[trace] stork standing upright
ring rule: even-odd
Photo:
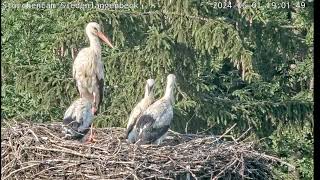
[[[112,48],[114,48],[109,39],[101,32],[101,28],[99,24],[95,22],[91,22],[87,24],[87,25],[85,30],[90,42],[90,46],[82,49],[79,52],[73,63],[73,78],[75,79],[78,92],[80,93],[80,97],[85,97],[93,99],[93,103],[92,112],[96,115],[99,109],[103,97],[104,75],[104,66],[101,60],[101,50],[100,39]]]
[[[65,135],[65,137],[70,137],[74,139],[81,139],[82,142],[86,140],[87,142],[89,142],[93,140],[92,128],[91,128],[90,127],[92,124],[93,117],[94,115],[92,111],[92,105],[93,107],[92,99],[84,98],[80,98],[76,100],[75,100],[66,111],[64,115],[63,122],[63,127]],[[89,129],[89,128],[91,129],[90,133],[90,136],[86,139],[84,138],[87,133],[88,133]]]
[[[170,126],[173,116],[173,109],[172,104],[174,103],[174,99],[173,92],[176,80],[175,74],[169,74],[167,77],[167,83],[165,93],[165,95],[150,106],[144,112],[138,119],[135,127],[137,132],[138,132],[138,136],[136,144],[150,144],[150,143],[159,145],[166,136],[168,130]]]
[[[128,122],[126,132],[126,139],[128,139],[128,142],[131,143],[135,143],[137,136],[136,128],[133,127],[136,125],[137,120],[142,114],[154,101],[154,83],[155,83],[154,79],[148,79],[146,84],[145,87],[145,93],[144,97],[134,108],[131,112]]]

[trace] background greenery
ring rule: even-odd
[[[260,139],[260,148],[284,159],[297,166],[296,172],[279,165],[275,170],[275,174],[281,179],[313,179],[313,18],[313,2],[290,0],[290,8],[279,8],[267,7],[267,3],[284,1],[278,0],[260,2],[262,7],[231,8],[217,9],[214,2],[208,0],[144,1],[113,1],[113,3],[135,3],[137,8],[127,9],[32,9],[12,8],[12,4],[38,2],[32,1],[15,0],[2,2],[1,19],[1,41],[2,45],[1,78],[2,119],[31,120],[35,122],[61,121],[65,110],[78,96],[72,77],[72,51],[89,45],[83,29],[89,21],[99,22],[116,47],[114,51],[103,45],[102,59],[105,65],[105,100],[100,114],[95,120],[95,124],[100,127],[109,126],[125,126],[129,113],[136,103],[143,95],[143,86],[147,78],[156,78],[156,96],[160,97],[163,93],[166,76],[170,73],[176,73],[178,87],[175,93],[175,113],[172,129],[183,132],[204,132],[216,134],[222,133],[233,124],[238,123],[233,133],[238,134],[251,127],[253,137]],[[231,3],[242,2],[248,5],[257,1],[249,0],[238,0]],[[106,1],[92,1],[100,4]],[[50,1],[57,4],[61,1]],[[68,1],[75,3],[80,1]]]

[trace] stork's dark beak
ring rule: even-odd
[[[109,38],[108,38],[101,32],[97,32],[97,34],[96,32],[97,36],[109,46],[112,48],[114,48],[114,47],[110,41]]]
[[[153,91],[154,87],[154,85],[150,86],[149,87],[149,93],[151,93]]]
[[[151,91],[154,87],[154,85],[153,85],[149,87]]]

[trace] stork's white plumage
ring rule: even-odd
[[[175,75],[171,74],[167,78],[167,82],[165,94],[162,98],[158,100],[150,106],[147,109],[139,118],[136,124],[135,128],[138,133],[137,144],[150,144],[150,143],[159,145],[166,136],[168,130],[170,126],[173,116],[173,109],[172,105],[174,101],[173,92],[176,80]]]
[[[91,46],[81,49],[74,61],[73,66],[73,78],[75,79],[77,88],[80,94],[80,98],[81,97],[93,98],[94,107],[93,105],[92,111],[96,114],[100,106],[103,97],[104,75],[104,66],[101,60],[101,47],[99,38],[108,44],[112,49],[113,46],[107,37],[101,32],[101,28],[99,24],[95,22],[90,22],[86,27],[86,33],[89,39],[90,45]]]
[[[80,98],[76,100],[75,100],[66,111],[64,115],[63,123],[63,127],[65,135],[65,137],[70,137],[73,139],[81,139],[83,142],[83,138],[88,132],[92,123],[94,115],[92,111],[93,103],[92,104],[92,99],[84,98]],[[90,137],[86,140],[91,141],[92,139],[92,127],[91,130]]]
[[[146,84],[145,87],[145,93],[144,97],[135,107],[131,112],[128,122],[126,132],[126,139],[128,139],[128,142],[131,143],[135,143],[137,136],[138,135],[136,130],[137,129],[133,127],[136,125],[137,120],[142,114],[154,101],[154,83],[155,83],[153,79],[148,79]]]

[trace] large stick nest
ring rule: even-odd
[[[226,141],[222,141],[223,136],[188,135],[184,135],[177,133],[171,131],[162,145],[158,146],[154,145],[140,146],[127,143],[124,138],[124,129],[120,128],[107,128],[94,130],[96,138],[98,142],[91,144],[82,144],[76,141],[62,139],[62,129],[61,124],[41,124],[15,123],[2,129],[1,142],[1,179],[113,179],[214,179],[244,179],[248,178],[259,179],[272,179],[270,166],[277,158],[258,153],[253,148],[253,142],[239,142],[235,140]]]

